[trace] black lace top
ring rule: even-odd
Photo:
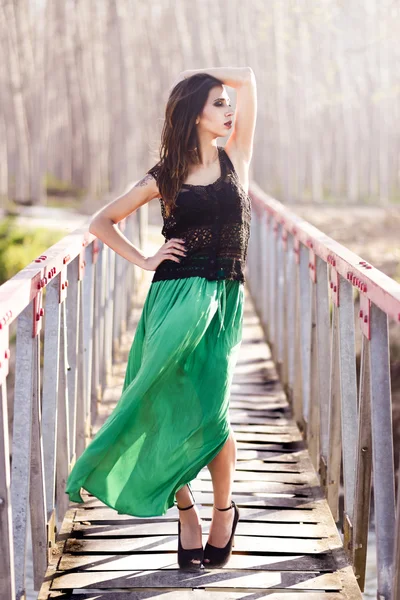
[[[251,211],[251,200],[241,185],[233,165],[223,147],[217,145],[221,170],[221,175],[216,181],[208,185],[183,184],[176,198],[176,205],[168,218],[166,215],[163,200],[159,197],[164,224],[161,232],[166,241],[172,238],[181,238],[185,240],[186,256],[182,256],[179,263],[169,259],[162,261],[155,270],[152,281],[198,276],[204,277],[210,280],[221,279],[231,279],[245,282],[244,272],[250,233]],[[147,171],[157,182],[158,164]]]

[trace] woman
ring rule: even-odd
[[[162,515],[176,502],[179,510],[178,533],[178,563],[181,568],[222,567],[230,558],[239,512],[231,497],[236,458],[236,447],[228,416],[230,386],[242,337],[244,274],[251,219],[250,200],[247,192],[256,116],[256,86],[253,70],[246,68],[215,68],[184,71],[168,97],[159,162],[129,191],[106,206],[93,217],[89,230],[124,258],[154,274],[130,350],[121,398],[112,413],[74,465],[67,482],[66,491],[74,502],[84,502],[79,492],[82,487],[122,514],[144,517]],[[160,198],[165,243],[153,256],[144,256],[114,225],[153,198]],[[214,508],[208,541],[203,552],[201,521],[189,484],[206,464],[211,474],[214,497]],[[237,109],[234,115],[224,84],[237,89]],[[216,139],[226,135],[229,130],[231,134],[224,148],[216,144]]]

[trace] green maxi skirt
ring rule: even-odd
[[[219,452],[227,441],[230,431],[228,408],[231,384],[241,342],[244,298],[244,283],[233,280],[209,280],[203,277],[193,277],[151,282],[129,353],[122,393],[113,411],[77,460],[67,480],[66,491],[71,501],[84,502],[80,493],[81,487],[121,514],[143,517],[163,515],[174,503],[176,491],[191,481]]]

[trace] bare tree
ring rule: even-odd
[[[0,62],[0,195],[24,202],[45,202],[43,183],[45,173],[85,189],[94,199],[124,187],[155,161],[164,116],[163,112],[169,88],[181,69],[229,65],[250,65],[256,74],[259,102],[252,175],[264,189],[284,201],[390,202],[400,198],[400,141],[396,125],[400,113],[399,62],[400,5],[392,0],[319,0],[252,0],[247,3],[231,0],[228,11],[224,0],[154,0],[150,4],[144,0],[0,0],[0,49],[5,60]]]

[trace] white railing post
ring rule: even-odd
[[[339,288],[340,292],[339,313],[339,353],[340,375],[341,415],[344,493],[344,510],[343,525],[346,543],[351,533],[347,531],[353,524],[355,485],[355,468],[357,453],[358,423],[357,406],[357,388],[355,342],[355,326],[353,292],[351,284],[341,277]]]
[[[93,379],[92,375],[94,356],[94,317],[95,309],[94,305],[95,301],[95,272],[98,254],[98,242],[96,239],[92,244],[86,260],[85,275],[81,283],[82,287],[82,319],[83,323],[82,342],[82,349],[85,368],[85,378],[84,382],[85,386],[84,394],[85,402],[85,421],[89,424],[89,433],[92,419],[91,408],[92,389]]]
[[[65,270],[60,273],[60,277],[68,281],[68,286],[65,291],[63,299],[58,301],[61,303],[61,309],[66,303],[66,314],[67,320],[65,330],[67,334],[67,365],[68,369],[66,373],[67,377],[68,391],[69,415],[69,430],[70,448],[69,461],[84,448],[84,432],[82,420],[82,413],[78,414],[78,406],[79,402],[77,389],[79,328],[82,316],[80,310],[80,283],[79,279],[81,266],[81,256],[80,254],[68,264]],[[80,429],[76,436],[76,428]]]
[[[310,386],[310,370],[311,348],[311,283],[309,275],[309,250],[304,244],[300,244],[300,257],[299,274],[300,296],[299,300],[300,304],[300,340],[302,381],[303,387],[302,393],[303,409],[302,421],[301,425],[307,433],[307,425],[309,418]]]
[[[267,341],[292,407],[294,418],[301,427],[335,521],[342,520],[344,547],[353,565],[362,591],[364,586],[368,535],[371,477],[372,470],[377,547],[378,597],[387,600],[400,600],[400,500],[395,514],[393,439],[392,431],[388,317],[400,324],[400,285],[364,261],[358,256],[299,217],[254,185],[250,192],[257,223],[249,256],[250,290],[262,322]],[[358,401],[355,338],[355,305],[359,298],[352,293],[358,287],[360,305],[358,322],[363,336],[359,393]],[[339,515],[340,476],[343,462],[344,512]],[[263,264],[261,277],[257,277],[253,261]],[[258,224],[266,221],[268,226],[262,227],[260,238]]]
[[[135,266],[122,259],[116,262],[111,249],[89,233],[85,225],[63,238],[10,280],[0,287],[0,385],[2,426],[0,436],[0,519],[1,531],[0,592],[1,600],[15,600],[25,596],[25,562],[28,535],[27,526],[30,521],[35,589],[39,589],[46,571],[50,553],[56,542],[56,536],[69,504],[65,486],[71,468],[89,440],[91,419],[97,415],[97,406],[112,370],[112,362],[133,305],[133,296],[141,279],[135,276]],[[10,356],[9,339],[9,324],[15,319],[17,323],[16,358],[16,373],[11,418],[13,422],[12,444],[9,443],[9,427],[7,393],[8,360]],[[127,217],[125,229],[132,238],[138,238],[136,214]],[[40,344],[40,333],[44,314],[44,345]],[[142,218],[142,240],[147,230]],[[118,285],[118,298],[114,300]],[[10,468],[10,444],[12,463]]]
[[[395,530],[395,501],[392,414],[390,378],[389,350],[388,339],[388,319],[386,314],[372,303],[370,315],[371,338],[370,345],[370,375],[371,415],[374,499],[378,576],[378,597],[390,598],[392,588]]]
[[[32,407],[35,382],[34,378],[35,346],[38,342],[38,337],[33,335],[34,322],[36,314],[36,302],[32,299],[19,316],[17,326],[16,365],[16,369],[19,374],[15,381],[12,450],[11,490],[11,503],[13,515],[13,524],[15,583],[16,600],[18,600],[25,595],[25,561],[29,500],[32,415]]]
[[[317,467],[317,471],[324,472],[324,465],[320,459],[324,456],[325,465],[328,454],[329,440],[328,418],[329,412],[329,382],[331,358],[330,353],[330,310],[329,297],[328,274],[327,263],[317,256],[316,261],[316,284],[317,288],[316,307],[317,312],[316,317],[317,328],[318,378],[320,414],[320,442],[319,463]]]
[[[15,574],[14,551],[13,529],[11,496],[10,485],[11,478],[10,469],[10,452],[8,423],[7,388],[8,361],[9,345],[9,327],[4,325],[0,331],[0,349],[2,359],[0,369],[0,417],[1,421],[0,438],[0,528],[1,532],[0,541],[0,556],[2,557],[0,561],[0,597],[6,600],[15,599]]]

